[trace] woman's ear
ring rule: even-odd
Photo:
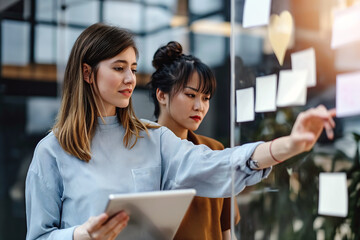
[[[90,84],[92,84],[91,72],[91,68],[88,64],[84,63],[83,64],[82,66],[83,80]]]
[[[163,92],[163,91],[158,88],[157,87],[156,94],[157,99],[159,103],[159,104],[166,105],[167,103],[168,94]]]

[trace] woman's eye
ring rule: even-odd
[[[193,98],[196,96],[193,94],[186,94],[188,97]]]
[[[117,71],[122,71],[124,69],[121,67],[114,67],[114,70]]]
[[[136,69],[132,69],[133,74],[134,74],[138,71]]]
[[[210,99],[210,97],[204,97],[205,102],[206,101],[209,101]]]

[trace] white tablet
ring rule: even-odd
[[[119,235],[117,239],[140,239],[152,240],[173,239],[174,236],[192,200],[196,193],[195,189],[184,189],[182,190],[176,190],[160,191],[136,193],[122,194],[111,194],[105,211],[109,215],[111,216],[122,210],[123,210],[129,214],[130,218],[128,225]]]

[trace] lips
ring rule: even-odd
[[[118,92],[128,97],[130,97],[132,93],[132,89],[125,89],[118,91]]]
[[[191,116],[190,118],[197,122],[201,121],[201,117],[199,116]]]

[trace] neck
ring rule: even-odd
[[[171,120],[169,120],[166,118],[160,115],[158,119],[158,122],[159,124],[168,128],[178,137],[182,139],[187,139],[188,133],[188,129],[182,127],[178,125],[175,121]]]

